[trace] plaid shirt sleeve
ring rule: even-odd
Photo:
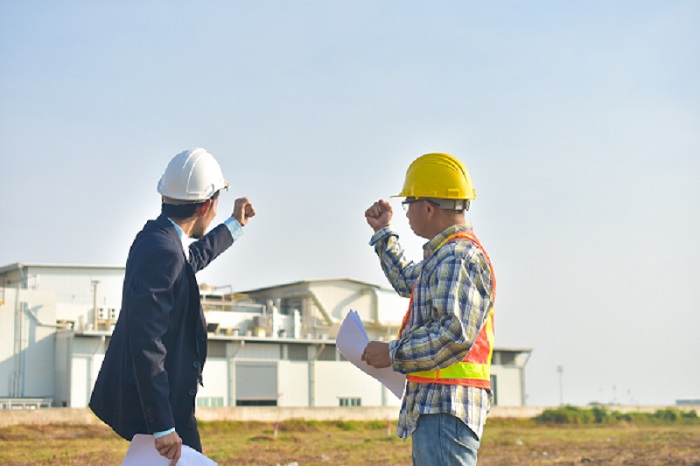
[[[376,232],[372,237],[369,244],[374,247],[376,252],[380,259],[381,266],[384,273],[391,285],[398,294],[403,297],[410,297],[413,286],[420,274],[421,269],[420,265],[406,259],[404,252],[398,242],[398,234],[393,231],[388,227],[384,227]]]
[[[473,345],[479,332],[485,323],[491,303],[490,271],[481,251],[470,244],[463,249],[470,251],[465,254],[455,253],[454,243],[440,249],[436,254],[436,266],[420,280],[414,294],[410,318],[407,323],[408,329],[400,339],[389,342],[393,368],[399,372],[406,373],[443,368],[463,360]]]

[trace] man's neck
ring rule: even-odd
[[[196,222],[196,218],[192,217],[193,218],[179,219],[170,219],[179,226],[187,237],[190,238]]]
[[[431,226],[432,227],[428,233],[430,237],[425,239],[430,240],[448,228],[457,225],[461,225],[466,223],[466,218],[464,214],[455,212],[444,211],[436,215]]]

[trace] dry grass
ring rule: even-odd
[[[568,426],[560,427],[538,426],[527,420],[494,420],[489,421],[480,451],[480,466],[541,465],[689,465],[700,466],[700,425],[678,425],[638,426],[626,424],[611,426]],[[215,422],[202,424],[200,430],[207,455],[222,465],[283,465],[296,462],[301,466],[324,465],[410,465],[410,443],[387,434],[385,422],[324,422],[293,420],[280,423],[277,435],[271,423]],[[103,426],[75,425],[21,425],[0,429],[0,466],[50,465],[91,466],[120,464],[129,445]]]

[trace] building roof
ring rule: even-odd
[[[317,279],[303,280],[253,289],[236,291],[235,294],[252,294],[283,288],[302,285],[306,285],[320,283],[343,282],[347,282],[382,290],[393,291],[389,289],[376,284],[349,278],[328,278],[324,279]]]
[[[115,270],[125,270],[125,266],[105,265],[68,264],[59,264],[37,263],[13,263],[0,267],[0,275],[22,268],[22,269],[29,268],[43,268],[66,269],[92,269]]]
[[[350,283],[385,291],[394,291],[388,288],[372,283],[344,277],[332,278],[302,280],[253,289],[239,291],[235,291],[236,294],[254,294],[282,288],[303,285],[308,285],[321,283],[344,282]],[[126,270],[124,266],[108,265],[65,264],[32,263],[13,263],[0,267],[0,275],[20,269],[35,268],[74,269]],[[530,353],[534,350],[530,348],[500,347],[495,348],[500,351],[510,351],[522,353]]]
[[[530,353],[534,350],[531,348],[525,348],[507,347],[495,346],[494,350],[495,349],[502,352],[511,352],[526,353]]]

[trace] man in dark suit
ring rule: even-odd
[[[206,323],[201,306],[198,285],[195,274],[232,245],[242,234],[242,228],[256,212],[247,197],[236,199],[232,216],[219,226],[206,233],[217,212],[219,191],[228,187],[217,161],[205,149],[195,149],[180,153],[171,160],[157,187],[162,197],[162,213],[158,218],[147,222],[132,244],[127,261],[122,298],[122,308],[91,397],[90,406],[94,413],[125,439],[130,440],[136,433],[153,434],[157,450],[175,465],[180,458],[182,442],[201,452],[202,448],[195,416],[195,400],[198,384],[202,384],[202,371],[207,351]],[[198,239],[188,246],[189,238]]]

